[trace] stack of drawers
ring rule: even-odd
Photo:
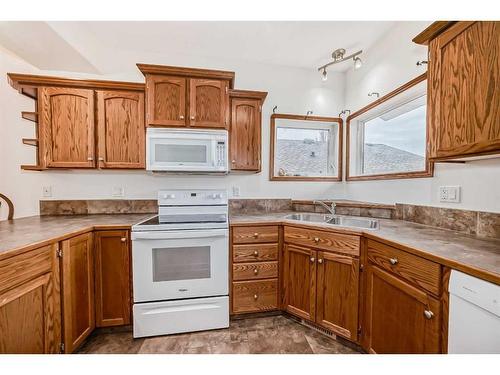
[[[232,234],[232,313],[236,314],[274,310],[278,308],[278,243],[279,235],[278,226],[239,226],[233,227]]]

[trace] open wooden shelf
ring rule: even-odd
[[[28,120],[34,122],[38,122],[38,113],[36,112],[23,111],[22,113],[21,111],[21,115],[23,119]]]
[[[33,146],[38,147],[39,143],[38,139],[24,138],[22,140],[23,144]]]
[[[38,95],[38,89],[35,87],[21,87],[19,90],[20,93],[32,99],[37,99]]]
[[[47,169],[43,167],[38,165],[21,165],[21,169],[23,170],[40,171],[46,170]]]

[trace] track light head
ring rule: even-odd
[[[327,81],[328,78],[326,68],[324,68],[322,74],[322,81]]]

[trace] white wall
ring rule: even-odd
[[[470,162],[463,164],[439,163],[435,165],[434,178],[346,182],[345,193],[349,199],[386,203],[402,202],[406,203],[489,211],[500,212],[500,158]],[[429,22],[413,22],[411,23],[399,23],[383,37],[369,50],[364,52],[362,56],[364,63],[362,69],[346,72],[345,106],[355,112],[373,100],[367,95],[371,92],[379,92],[381,96],[384,95],[424,72],[427,68],[415,66],[418,60],[427,60],[427,48],[412,43],[411,39],[427,26]],[[462,203],[439,203],[438,195],[439,185],[460,185],[462,189]]]
[[[20,118],[20,112],[34,110],[34,102],[18,93],[7,84],[6,73],[11,72],[59,75],[77,78],[86,76],[73,73],[39,71],[5,50],[0,50],[0,191],[10,197],[15,203],[16,217],[20,217],[38,214],[38,202],[42,197],[42,186],[52,186],[52,199],[110,199],[112,188],[116,186],[125,186],[125,198],[156,198],[156,191],[161,188],[226,188],[231,191],[232,186],[240,186],[242,198],[268,197],[321,198],[334,196],[342,199],[344,185],[340,183],[268,182],[269,154],[269,120],[273,106],[277,104],[279,113],[304,113],[311,109],[316,115],[337,116],[343,106],[344,74],[331,74],[327,83],[322,82],[315,69],[308,70],[233,61],[200,60],[187,56],[136,56],[132,53],[114,56],[121,65],[122,74],[96,78],[111,79],[142,80],[142,75],[135,66],[135,62],[143,62],[234,70],[236,74],[236,88],[261,90],[270,92],[263,106],[263,166],[261,174],[233,174],[224,177],[196,176],[163,176],[151,175],[144,171],[51,171],[37,172],[20,170],[20,164],[33,164],[35,157],[34,148],[21,144],[22,137],[30,138],[34,136],[33,123]],[[4,204],[0,209],[0,219],[5,219],[7,210]]]

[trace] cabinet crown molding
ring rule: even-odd
[[[11,73],[7,73],[9,83],[14,89],[19,90],[25,87],[37,87],[41,86],[60,87],[88,89],[100,89],[119,90],[144,91],[145,87],[145,83],[140,83],[120,81],[98,80],[78,79],[74,79],[51,76],[32,75],[28,74]]]
[[[457,21],[435,21],[411,40],[417,44],[428,45],[430,41],[436,37],[447,29]]]
[[[200,78],[224,80],[228,80],[231,90],[234,86],[235,72],[218,70],[206,69],[192,68],[169,66],[149,64],[137,63],[137,67],[144,75],[151,74],[156,74],[169,75],[193,78]]]
[[[246,90],[233,89],[229,90],[229,96],[232,98],[254,99],[258,99],[259,100],[264,101],[268,94],[268,92],[256,91]]]

